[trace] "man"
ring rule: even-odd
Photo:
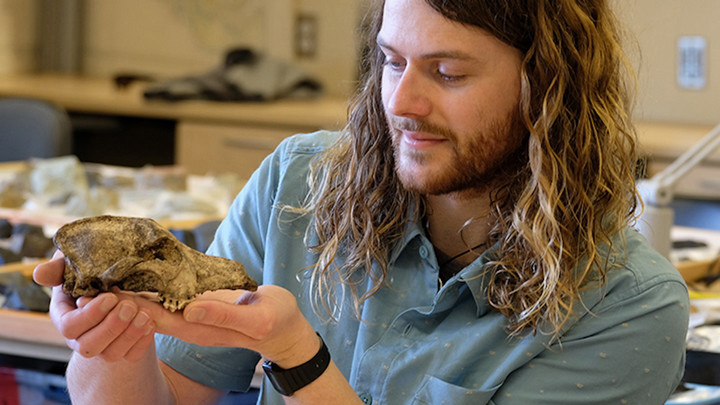
[[[238,197],[208,253],[238,259],[262,285],[255,293],[219,292],[206,294],[179,313],[165,312],[159,305],[119,292],[73,302],[55,287],[50,315],[76,353],[68,369],[68,383],[75,403],[213,403],[227,390],[246,390],[260,354],[269,364],[261,403],[334,404],[560,404],[663,403],[682,377],[688,310],[687,290],[677,271],[628,227],[635,209],[633,130],[630,124],[624,66],[614,19],[605,0],[464,1],[386,0],[371,25],[365,79],[342,134],[323,132],[289,138],[264,162]],[[62,265],[59,258],[36,269],[35,280],[46,285],[59,284]]]

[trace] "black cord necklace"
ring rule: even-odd
[[[468,249],[447,259],[441,265],[440,263],[440,268],[443,268],[452,263],[452,262],[465,255],[472,252],[477,249],[486,245],[487,245],[487,241],[486,241]]]
[[[465,255],[472,252],[477,249],[487,245],[488,241],[486,241],[459,253],[447,259],[440,264],[439,263],[439,267],[441,271],[456,260]],[[430,233],[428,220],[426,217],[423,223],[423,227],[427,236],[429,237]],[[442,253],[442,256],[447,256],[436,248],[435,247],[436,256],[440,256],[438,252]]]

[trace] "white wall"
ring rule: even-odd
[[[692,124],[713,125],[720,122],[720,0],[615,0],[619,7],[621,16],[635,35],[641,50],[641,57],[633,56],[638,67],[640,82],[640,93],[637,116],[643,120]],[[680,87],[677,83],[677,41],[682,36],[704,36],[707,42],[708,54],[708,80],[705,88],[698,90],[688,90]]]
[[[264,51],[275,57],[296,63],[324,83],[330,94],[347,95],[355,72],[356,60],[354,28],[358,18],[356,0],[302,0],[233,0],[215,1],[193,0],[95,0],[86,2],[85,72],[92,75],[109,75],[119,71],[141,72],[170,76],[203,73],[220,65],[224,54],[230,47],[245,46]],[[317,55],[311,59],[296,59],[293,50],[294,16],[300,10],[314,13],[318,18],[319,45]]]
[[[295,62],[323,82],[330,94],[347,95],[353,86],[356,72],[357,41],[355,34],[364,0],[86,0],[84,72],[91,75],[109,75],[122,70],[168,76],[203,73],[219,65],[228,47],[247,45]],[[646,120],[709,125],[720,121],[720,0],[614,0],[620,16],[637,39],[643,57],[632,56],[639,69],[640,93],[636,117]],[[34,64],[35,30],[33,26],[36,0],[0,0],[0,73],[30,70]],[[706,36],[710,61],[707,87],[701,90],[684,90],[676,84],[676,41],[685,34]],[[293,16],[301,12],[318,16],[318,53],[313,59],[297,59],[292,52]]]
[[[247,46],[277,58],[296,63],[324,84],[329,94],[345,96],[350,93],[355,76],[357,61],[355,30],[359,18],[358,3],[365,0],[124,0],[85,0],[83,73],[96,76],[107,76],[119,72],[146,73],[162,77],[205,73],[221,64],[225,53],[229,48]],[[0,73],[29,71],[35,66],[36,42],[36,28],[35,19],[37,0],[0,0]],[[298,59],[294,53],[294,17],[300,11],[316,15],[318,23],[318,51],[314,58]]]
[[[237,18],[244,28],[209,23],[207,19],[214,17],[211,9],[204,10],[181,6],[185,3],[168,0],[134,0],[112,1],[87,1],[85,17],[84,70],[89,75],[110,75],[119,71],[131,71],[167,75],[176,75],[194,73],[218,66],[226,49],[234,44],[241,46],[253,46],[259,42],[259,25],[262,21],[257,18]],[[222,10],[227,21],[231,20],[226,10]]]

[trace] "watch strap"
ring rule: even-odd
[[[316,332],[321,342],[321,346],[317,354],[312,358],[303,364],[287,369],[283,369],[276,364],[268,360],[263,362],[262,367],[266,375],[276,391],[285,396],[291,396],[297,391],[314,381],[321,376],[330,364],[331,358],[328,348],[320,335]]]

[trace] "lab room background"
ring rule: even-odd
[[[224,53],[235,47],[246,47],[298,65],[322,82],[328,95],[350,95],[357,77],[357,63],[360,50],[356,33],[369,0],[123,0],[0,0],[0,74],[33,71],[41,69],[68,69],[90,76],[109,76],[123,71],[169,77],[207,72],[220,64]],[[720,1],[714,0],[614,0],[618,12],[636,41],[627,44],[633,63],[639,71],[640,85],[636,115],[640,120],[705,125],[714,125],[720,118]],[[682,54],[679,43],[685,37],[701,38],[701,58],[691,66],[705,76],[693,86],[682,86],[678,78]],[[63,40],[72,47],[61,51],[75,56],[65,56],[65,67],[42,62],[42,51],[48,59],[48,42]],[[50,20],[61,21],[65,27],[51,27]],[[76,33],[68,32],[68,26],[76,26]]]

